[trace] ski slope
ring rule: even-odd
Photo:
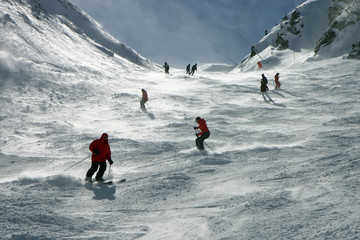
[[[325,239],[356,239],[359,232],[358,211],[359,197],[359,100],[356,86],[359,73],[357,62],[340,59],[326,61],[305,63],[291,70],[281,70],[282,89],[269,91],[275,104],[266,104],[258,93],[260,72],[238,73],[208,73],[202,70],[190,77],[181,70],[175,70],[169,75],[153,72],[145,72],[129,76],[133,84],[124,87],[116,79],[101,86],[100,94],[95,91],[91,97],[74,96],[77,101],[67,101],[44,112],[44,99],[30,98],[26,101],[31,110],[11,115],[1,114],[2,144],[0,157],[3,164],[3,174],[0,179],[2,216],[1,231],[5,239],[157,239]],[[111,186],[85,184],[83,180],[90,163],[89,159],[64,172],[66,168],[90,154],[88,144],[104,132],[108,132],[114,164],[105,175],[108,179],[126,178],[128,182]],[[202,153],[195,149],[193,129],[195,116],[205,117],[212,135],[206,142],[211,148]],[[140,87],[147,89],[150,98],[146,114],[139,109]],[[275,86],[271,78],[275,71],[264,72],[269,77],[271,90]],[[11,101],[23,101],[20,96]]]
[[[86,25],[94,36],[89,38],[78,23],[70,22],[63,16],[77,16],[81,24],[92,22],[88,16],[63,0],[48,2],[39,0],[40,6],[31,1],[12,2],[7,0],[0,4],[0,128],[0,159],[2,173],[0,177],[0,239],[110,239],[326,239],[358,239],[360,231],[359,214],[359,169],[360,103],[358,83],[360,75],[359,61],[347,59],[343,53],[334,58],[313,57],[313,50],[305,49],[295,53],[264,47],[264,53],[283,64],[270,64],[262,70],[256,69],[256,59],[249,61],[245,72],[238,68],[229,72],[229,66],[218,64],[200,65],[194,76],[185,75],[185,69],[170,68],[170,74],[166,74],[155,64],[140,56],[141,63],[133,62],[135,52],[106,35],[98,25]],[[126,182],[109,185],[90,184],[84,182],[86,172],[90,167],[88,144],[108,132],[114,163],[105,173],[105,178],[116,180],[126,178]],[[205,142],[206,151],[200,152],[195,148],[194,119],[199,116],[206,119],[211,135]],[[275,103],[266,103],[259,94],[261,73],[268,77],[271,97]],[[149,97],[146,113],[140,110],[141,88],[147,89]],[[100,44],[100,38],[105,45],[111,43],[129,50],[124,56]],[[274,75],[279,72],[282,89],[274,90]],[[356,35],[348,34],[354,42],[358,41]],[[60,4],[65,8],[58,12]]]

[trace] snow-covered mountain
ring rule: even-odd
[[[252,70],[257,67],[257,62],[261,62],[264,68],[269,68],[285,66],[288,67],[295,64],[299,61],[303,61],[302,56],[306,55],[308,60],[330,58],[342,56],[349,58],[360,58],[359,43],[360,45],[360,1],[336,0],[324,0],[320,1],[314,0],[309,0],[304,3],[283,17],[280,23],[273,28],[260,42],[253,46],[253,50],[242,62],[237,68],[245,70]],[[288,62],[283,61],[283,55],[293,55],[293,61]]]
[[[23,56],[28,53],[37,61],[46,61],[50,64],[58,58],[68,58],[69,65],[77,63],[76,57],[80,58],[84,51],[95,52],[104,53],[109,57],[114,57],[114,61],[120,61],[125,62],[124,59],[132,63],[149,68],[154,68],[154,65],[145,59],[132,49],[123,44],[104,31],[100,25],[87,14],[66,0],[49,1],[47,0],[28,0],[16,1],[6,0],[2,2],[2,8],[0,14],[0,20],[3,32],[1,42],[8,49],[12,50],[11,54]],[[36,54],[39,48],[47,50],[46,54]],[[48,59],[37,59],[47,54]],[[67,56],[70,51],[72,56]],[[23,46],[19,50],[17,46]],[[96,60],[101,62],[101,58]],[[100,58],[99,55],[94,57]]]
[[[360,72],[358,60],[343,58],[344,53],[330,58],[323,51],[327,48],[342,49],[342,41],[336,37],[330,45],[321,44],[318,57],[314,57],[314,48],[327,30],[327,13],[323,13],[323,7],[334,3],[326,0],[308,1],[297,9],[304,16],[296,19],[305,25],[300,34],[311,36],[307,41],[287,32],[289,43],[297,42],[299,51],[281,50],[267,42],[277,35],[275,28],[256,46],[265,60],[261,71],[250,66],[252,60],[256,66],[256,57],[252,57],[242,71],[229,72],[229,66],[211,64],[199,67],[193,76],[186,75],[183,69],[170,69],[170,74],[165,74],[155,65],[140,57],[135,61],[136,52],[123,46],[83,12],[64,0],[1,0],[0,5],[0,197],[0,240],[97,239],[185,239],[358,239],[360,231],[359,187],[360,153],[360,106],[358,82]],[[103,132],[108,133],[114,164],[105,172],[105,178],[115,180],[114,185],[84,183],[84,177],[91,164],[89,146],[92,141],[100,137]],[[200,152],[195,148],[194,121],[197,116],[204,117],[211,132],[210,138],[205,141],[206,151]],[[262,73],[268,77],[271,101],[264,101],[259,92],[259,80]],[[146,111],[140,111],[139,102],[142,87],[148,91],[149,99]],[[280,72],[281,89],[275,91],[273,77],[276,72]],[[313,24],[308,19],[318,19],[315,23],[324,28],[320,31],[305,27]],[[344,42],[358,42],[358,35],[352,34]],[[122,178],[128,179],[124,184],[115,181]]]
[[[89,97],[96,91],[103,91],[101,87],[91,85],[92,80],[98,81],[100,85],[110,78],[116,78],[123,82],[129,72],[138,72],[160,69],[155,64],[148,61],[104,31],[100,25],[84,12],[66,0],[25,0],[17,1],[7,0],[0,3],[0,66],[1,80],[0,85],[3,98],[2,106],[11,112],[31,112],[30,108],[41,108],[45,112],[60,103],[65,99],[78,100],[76,96]],[[32,104],[26,104],[26,100],[16,102],[17,96],[24,95],[42,96],[45,100],[37,102],[36,107]]]

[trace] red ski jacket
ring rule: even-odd
[[[210,132],[207,126],[205,119],[202,119],[198,121],[199,127],[198,125],[198,129],[202,130],[201,131],[201,132],[197,134],[200,136],[205,132],[209,132],[210,134]]]
[[[108,159],[111,159],[111,153],[107,138],[106,139],[103,137],[108,136],[106,133],[103,133],[100,139],[97,139],[92,142],[89,146],[90,151],[93,152],[92,156],[92,162],[104,162]],[[99,151],[100,153],[101,154],[96,154],[96,153],[92,151],[96,150],[95,149]]]
[[[274,78],[275,78],[275,83],[279,83],[279,74],[276,74]]]

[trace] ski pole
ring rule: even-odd
[[[212,151],[214,150],[211,148],[210,147],[205,141],[204,144]]]
[[[212,152],[213,150],[204,140],[203,142]],[[195,132],[196,133],[197,133],[195,129],[194,128]]]
[[[85,160],[91,156],[90,154],[89,156],[88,156],[85,158],[74,164],[68,168],[64,170],[64,172],[75,166]]]
[[[111,165],[109,166],[108,177],[110,176]]]
[[[242,41],[243,39],[250,48],[251,48],[251,45],[247,42],[245,38],[243,38],[239,33],[235,33],[241,38],[242,38]],[[264,60],[257,52],[256,55],[258,55],[264,62]]]

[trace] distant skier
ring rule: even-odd
[[[189,74],[190,76],[190,63],[189,63],[186,68],[186,74]]]
[[[198,117],[194,120],[200,125],[198,127],[194,127],[194,130],[200,129],[200,132],[198,133],[196,133],[196,137],[197,137],[195,142],[198,149],[200,150],[204,150],[204,146],[203,144],[205,139],[209,138],[210,134],[210,132],[207,126],[205,119],[200,119],[202,118]]]
[[[141,98],[140,103],[141,109],[145,109],[145,104],[148,100],[148,95],[145,89],[140,90],[142,91],[142,100]]]
[[[195,71],[197,71],[197,62],[196,64],[192,66],[191,73],[188,75],[194,75]]]
[[[264,74],[262,74],[261,84],[262,83],[264,82],[267,86],[268,83],[268,80]]]
[[[167,62],[165,62],[163,67],[165,68],[165,73],[168,74],[169,74],[169,68],[170,68]]]
[[[279,81],[279,73],[276,73],[275,78],[274,76],[275,80],[275,85],[276,83],[275,89],[280,89],[281,83]]]
[[[110,147],[108,143],[108,135],[107,133],[103,133],[100,139],[95,140],[89,145],[89,149],[92,153],[92,163],[91,168],[87,171],[85,180],[88,181],[92,181],[92,177],[95,172],[97,172],[95,179],[95,181],[104,181],[103,176],[107,166],[106,165],[106,160],[108,160],[110,165],[114,164],[111,158],[111,154]]]
[[[251,46],[251,51],[250,58],[251,58],[256,55],[255,47],[253,46]]]
[[[269,100],[273,102],[273,101],[270,97],[267,92],[269,89],[267,85],[268,82],[267,79],[263,73],[262,76],[260,90],[262,94],[263,98],[265,102],[268,102],[265,97],[265,94],[269,99]]]

